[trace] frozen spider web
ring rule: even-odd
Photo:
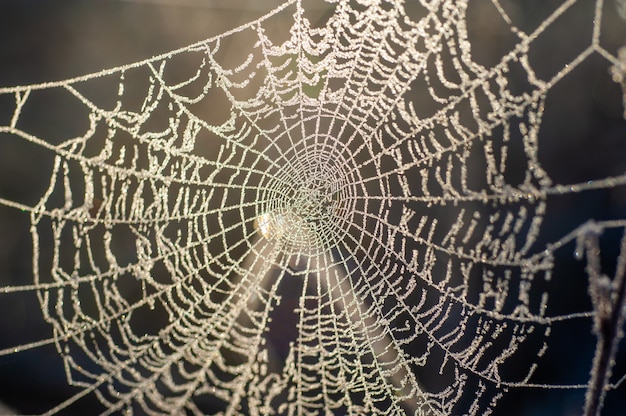
[[[492,0],[488,8],[512,40],[509,49],[488,64],[475,57],[479,46],[470,38],[468,15],[476,5],[463,1],[380,1],[328,2],[328,14],[314,22],[307,16],[307,4],[293,0],[257,20],[222,35],[139,63],[65,81],[1,89],[0,140],[20,141],[49,156],[47,188],[30,204],[0,195],[1,206],[30,216],[33,280],[7,283],[0,290],[3,299],[34,295],[51,336],[1,349],[0,355],[9,357],[52,345],[62,358],[68,384],[76,388],[70,398],[47,409],[47,414],[62,413],[95,396],[103,414],[396,414],[438,415],[495,413],[503,396],[515,389],[584,389],[593,383],[546,382],[538,373],[557,326],[581,320],[595,323],[600,337],[606,316],[624,307],[616,300],[623,277],[626,245],[619,254],[613,281],[602,272],[600,238],[608,229],[623,234],[625,218],[582,224],[548,241],[542,236],[550,198],[625,186],[625,173],[560,185],[541,165],[539,151],[545,104],[553,88],[590,60],[605,62],[621,99],[626,76],[626,54],[608,50],[602,43],[604,15],[617,4],[599,1],[560,1],[532,27],[517,26],[510,2]],[[593,310],[551,314],[551,285],[557,252],[572,243],[586,266]],[[552,28],[584,7],[588,30],[585,46],[552,69],[532,57]],[[27,129],[23,120],[41,94],[63,95],[80,131],[71,137],[53,138]],[[600,385],[608,395],[623,385],[623,374],[610,375]],[[227,54],[223,45],[234,40],[248,49]],[[278,22],[289,21],[289,31],[274,30]]]

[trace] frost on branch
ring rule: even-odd
[[[589,276],[589,293],[592,301],[594,312],[593,316],[594,332],[598,338],[589,387],[587,391],[585,407],[585,415],[600,415],[606,393],[609,388],[619,344],[624,335],[624,321],[626,317],[626,236],[622,236],[621,247],[614,277],[610,278],[602,272],[599,238],[604,229],[592,222],[583,227],[578,237],[580,250],[584,250],[587,261],[587,272]]]
[[[623,91],[624,103],[624,118],[626,118],[626,47],[620,49],[618,56],[619,61],[611,68],[611,72],[613,77],[613,80],[621,85]]]

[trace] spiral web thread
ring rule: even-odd
[[[555,251],[578,238],[583,249],[587,236],[626,227],[625,219],[584,226],[546,245],[538,243],[549,196],[624,186],[626,174],[578,184],[556,185],[538,161],[538,140],[546,98],[552,88],[593,55],[611,64],[617,89],[624,81],[625,56],[612,54],[601,45],[602,13],[610,5],[598,0],[589,17],[594,29],[587,48],[548,76],[538,75],[529,56],[545,32],[580,2],[564,1],[529,32],[517,27],[497,0],[491,5],[516,39],[514,47],[489,68],[474,61],[467,29],[467,1],[421,2],[338,2],[322,22],[310,22],[301,1],[290,1],[264,17],[225,34],[143,62],[61,82],[0,89],[3,98],[11,97],[0,132],[52,154],[49,185],[34,205],[0,197],[0,204],[25,211],[31,218],[34,281],[0,288],[4,298],[34,292],[54,336],[0,351],[5,356],[53,344],[63,359],[68,383],[79,388],[75,395],[47,412],[53,415],[94,394],[103,405],[103,413],[202,414],[222,409],[227,414],[488,414],[511,388],[585,388],[581,385],[550,385],[534,379],[537,363],[509,365],[519,353],[533,354],[538,362],[550,345],[550,330],[561,322],[589,318],[593,313],[547,316],[550,299],[542,285],[551,279]],[[22,117],[36,96],[52,92],[68,97],[82,109],[75,117],[83,130],[75,136],[56,141],[22,130]],[[250,47],[238,57],[226,56],[222,45],[235,37]],[[290,18],[290,31],[281,38],[267,27]],[[512,74],[521,72],[526,83],[521,86]]]

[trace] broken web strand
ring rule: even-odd
[[[561,78],[565,76],[572,69],[568,69],[567,73],[564,71],[558,75],[558,78]],[[362,213],[364,217],[369,216],[367,215],[371,216],[372,214],[365,209]],[[379,274],[384,276],[387,272],[384,270],[378,270]],[[528,197],[528,193],[521,195],[521,198],[526,198],[530,199],[530,197]],[[362,240],[356,240],[356,242],[357,246],[363,244]],[[370,143],[370,142],[373,138],[373,136],[369,136],[369,139],[365,140],[366,143]],[[361,272],[370,271],[370,269],[365,266]],[[426,245],[430,245],[432,244],[430,240],[425,240]],[[472,260],[478,262],[482,261],[482,259],[476,258]],[[363,228],[364,230],[368,228],[366,226],[364,222],[362,229]],[[389,250],[394,251],[394,247],[387,247]],[[378,312],[377,315],[384,315],[384,313],[382,312]],[[580,62],[588,55],[584,55],[582,59],[578,60]],[[381,215],[385,215],[383,212],[379,211],[378,214]],[[318,296],[320,296],[323,291],[318,291]],[[471,137],[467,140],[469,141],[473,139],[475,139],[475,137]],[[565,10],[565,6],[562,7],[564,8],[559,11],[562,12]],[[567,5],[569,5],[573,4],[573,2],[568,2]],[[355,106],[350,106],[351,111],[354,107]],[[455,196],[452,198],[460,198],[459,196]],[[302,129],[304,125],[305,124],[301,123]],[[453,148],[449,150],[453,150],[457,147],[453,147]],[[68,157],[71,153],[72,152],[68,152]],[[339,118],[333,118],[333,121],[337,119]],[[362,92],[358,94],[356,95],[361,95],[362,93]],[[22,100],[21,96],[18,100]],[[301,115],[302,113],[302,107],[300,107],[301,109]],[[384,117],[380,117],[381,121]],[[357,148],[357,152],[361,150]],[[374,218],[378,218],[380,217],[374,216]],[[372,65],[367,68],[372,68]],[[557,82],[558,79],[553,80]],[[360,166],[356,168],[360,168],[363,166]],[[607,186],[609,186],[608,182],[607,181]],[[300,65],[298,65],[298,68],[300,68]],[[345,127],[348,124],[344,124]],[[316,135],[317,138],[320,135]],[[336,140],[335,143],[339,143]],[[531,196],[535,198],[535,195]],[[405,198],[406,201],[409,198]],[[377,241],[381,243],[381,240]],[[130,307],[133,308],[132,304]],[[279,107],[282,109],[281,105]],[[285,119],[283,115],[283,120]],[[56,212],[54,216],[52,217],[56,216]],[[374,236],[369,236],[372,237],[376,237]],[[297,85],[301,85],[301,83]],[[57,151],[60,149],[56,149]],[[36,209],[39,210],[39,208]],[[372,114],[371,112],[370,115]],[[355,137],[357,136],[352,136]],[[387,225],[389,224],[384,224]],[[139,304],[134,304],[137,305]]]

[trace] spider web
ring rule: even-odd
[[[540,162],[540,134],[550,91],[589,60],[600,59],[611,68],[615,91],[625,82],[626,55],[607,50],[602,41],[604,11],[611,3],[564,1],[555,6],[531,28],[516,25],[508,2],[494,0],[488,7],[513,40],[511,48],[488,64],[479,60],[467,26],[472,7],[466,2],[333,2],[321,22],[308,19],[306,4],[293,0],[253,22],[213,38],[152,59],[66,81],[0,89],[3,101],[2,140],[17,140],[51,156],[46,187],[32,204],[0,196],[1,205],[30,215],[34,280],[8,283],[0,291],[5,298],[34,295],[52,336],[4,348],[0,356],[14,356],[52,344],[63,359],[67,382],[78,389],[72,397],[47,409],[47,414],[61,413],[95,395],[104,413],[175,414],[425,414],[490,414],[508,390],[586,388],[587,384],[553,383],[536,374],[559,325],[592,320],[593,312],[556,312],[549,290],[558,251],[577,241],[577,258],[587,256],[591,279],[601,249],[592,243],[609,229],[622,235],[626,219],[588,223],[555,236],[543,236],[550,198],[624,186],[626,173],[559,185]],[[589,29],[586,46],[554,67],[539,64],[532,56],[553,27],[584,5]],[[23,128],[25,115],[41,94],[63,95],[79,129],[75,136],[56,138]],[[237,57],[226,51],[227,41],[248,46]],[[591,284],[594,310],[602,308],[601,289]],[[608,391],[620,387],[620,373],[604,386]],[[288,32],[275,31],[276,21],[290,21]]]

